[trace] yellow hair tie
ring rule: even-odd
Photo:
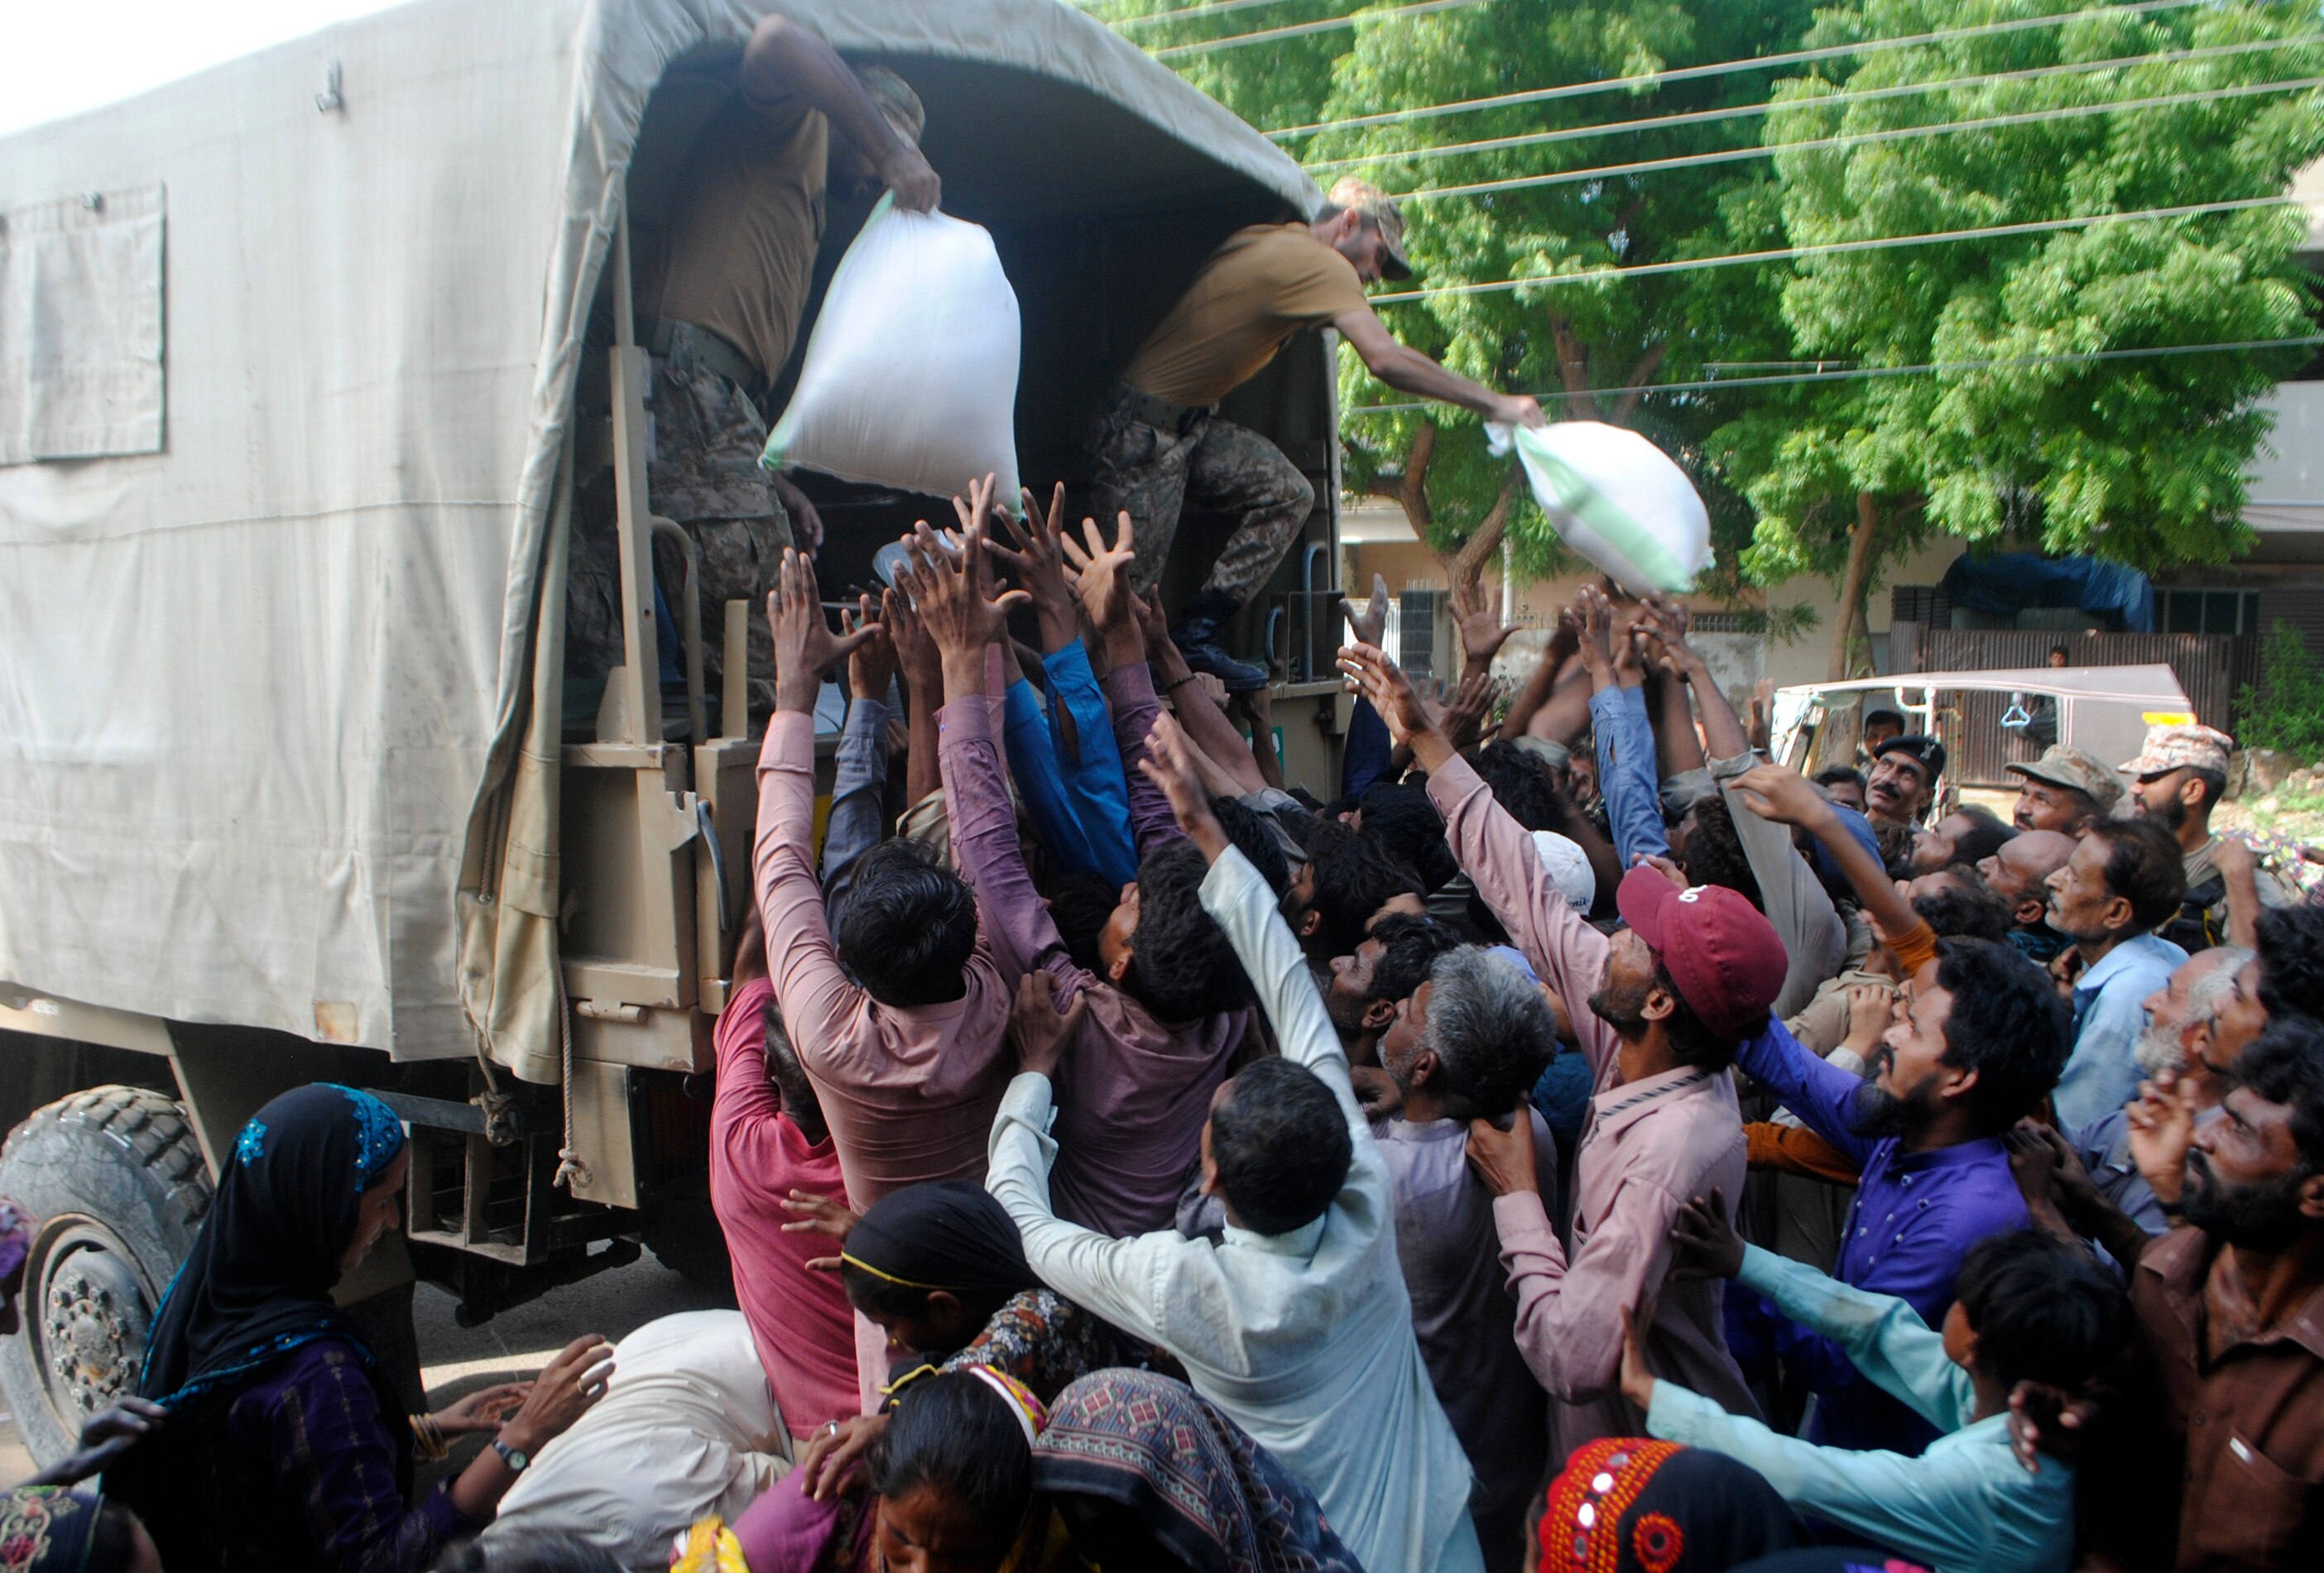
[[[671,1565],[671,1573],[750,1573],[738,1539],[718,1516],[713,1515],[696,1522],[687,1534],[683,1547]]]
[[[843,1250],[840,1256],[841,1261],[890,1283],[924,1292],[952,1292],[935,1285],[919,1283],[894,1275],[861,1260]]]

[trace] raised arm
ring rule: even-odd
[[[859,992],[837,962],[812,860],[814,776],[814,706],[824,673],[869,635],[863,631],[835,639],[825,622],[811,563],[787,548],[768,607],[777,664],[777,709],[770,719],[758,768],[760,802],[753,851],[754,893],[765,931],[769,975],[777,998],[803,1044],[825,1041]]]
[[[1160,693],[1170,699],[1178,722],[1195,747],[1226,773],[1231,783],[1231,795],[1240,796],[1262,789],[1267,784],[1240,730],[1199,681],[1169,636],[1158,594],[1148,599],[1131,593],[1131,606]]]
[[[1181,833],[1165,799],[1139,770],[1149,733],[1161,711],[1146,661],[1146,650],[1128,577],[1134,557],[1134,528],[1127,511],[1119,514],[1115,544],[1105,546],[1094,520],[1084,521],[1085,547],[1066,538],[1064,544],[1068,560],[1076,567],[1080,598],[1102,641],[1105,656],[1101,677],[1126,777],[1134,845],[1140,858],[1179,839]]]
[[[1729,788],[1757,818],[1806,829],[1823,847],[1848,878],[1866,913],[1891,943],[1907,936],[1923,923],[1877,860],[1845,828],[1832,806],[1805,777],[1784,767],[1765,763],[1735,777]]]
[[[1417,764],[1429,772],[1428,794],[1447,822],[1446,836],[1463,871],[1543,980],[1567,1000],[1585,999],[1599,986],[1608,942],[1582,920],[1551,882],[1529,835],[1492,797],[1489,790],[1433,722],[1406,676],[1377,649],[1355,645],[1340,651],[1340,667],[1370,699],[1395,736],[1412,749]],[[1595,1070],[1609,1048],[1605,1034],[1584,1034],[1582,1042]]]
[[[985,692],[986,651],[1004,634],[1007,609],[1025,599],[1023,591],[993,593],[991,562],[983,547],[991,477],[973,489],[963,549],[956,557],[945,550],[925,524],[919,525],[909,565],[898,573],[898,582],[916,603],[941,658],[946,696],[939,750],[953,842],[976,897],[980,919],[1003,979],[1012,989],[1020,976],[1036,967],[1051,966],[1069,994],[1087,980],[1066,961],[1061,940],[1027,871],[997,745],[995,703]]]
[[[853,862],[881,842],[884,832],[884,796],[887,782],[887,695],[897,667],[894,645],[877,618],[871,596],[860,596],[858,614],[842,613],[846,632],[870,631],[845,663],[851,696],[837,750],[834,786],[825,834],[822,881],[827,894],[843,888]]]
[[[826,115],[835,128],[868,158],[903,209],[929,212],[941,198],[940,179],[918,148],[897,134],[867,94],[860,79],[829,44],[810,30],[779,14],[768,14],[757,23],[745,45],[737,79],[745,96],[761,103],[794,96]]]
[[[1627,869],[1642,855],[1666,856],[1670,851],[1661,809],[1654,736],[1644,702],[1644,675],[1636,639],[1629,629],[1618,627],[1610,600],[1594,585],[1587,585],[1577,597],[1582,658],[1592,690],[1590,704],[1599,767],[1600,790],[1604,799],[1618,865]]]
[[[1508,741],[1527,734],[1533,716],[1549,701],[1566,664],[1576,652],[1577,631],[1570,620],[1562,620],[1546,644],[1541,661],[1511,702],[1499,734]],[[1364,630],[1357,629],[1354,642],[1378,648],[1381,642],[1377,635],[1368,638]],[[1382,579],[1379,589],[1384,592],[1386,584]]]
[[[1852,1160],[1859,1171],[1868,1162],[1876,1143],[1854,1132],[1849,1119],[1863,1079],[1812,1053],[1797,1042],[1781,1019],[1771,1016],[1766,1027],[1740,1044],[1735,1062],[1816,1133]]]
[[[1537,402],[1528,396],[1499,394],[1397,341],[1369,307],[1344,312],[1332,323],[1376,378],[1394,389],[1473,410],[1489,421],[1536,428],[1546,424]]]

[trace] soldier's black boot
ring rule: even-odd
[[[1192,670],[1218,677],[1231,693],[1254,692],[1268,685],[1268,673],[1264,666],[1234,658],[1219,641],[1219,630],[1240,608],[1233,600],[1214,591],[1204,591],[1189,603],[1181,621],[1170,634]]]

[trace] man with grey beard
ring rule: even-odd
[[[2225,1070],[2264,1022],[2247,1023],[2242,1014],[2227,1011],[2236,994],[2236,974],[2255,955],[2240,947],[2222,946],[2200,952],[2175,969],[2165,986],[2146,998],[2147,1026],[2133,1050],[2145,1095],[2162,1099],[2175,1086],[2192,1107],[2198,1126],[2217,1118],[2226,1087]],[[2172,1228],[2163,1200],[2139,1171],[2129,1114],[2132,1105],[2107,1114],[2073,1135],[2071,1143],[2101,1197],[2151,1235],[2162,1235]]]

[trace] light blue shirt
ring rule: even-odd
[[[1946,1432],[1918,1457],[1823,1447],[1780,1434],[1668,1381],[1657,1381],[1646,1421],[1653,1436],[1720,1452],[1752,1466],[1794,1507],[1857,1532],[1883,1548],[1928,1562],[1941,1573],[2064,1573],[2073,1553],[2073,1474],[2070,1466],[2045,1455],[2039,1473],[2029,1472],[2013,1455],[2006,1414],[1971,1421],[1977,1402],[1970,1376],[1944,1355],[1943,1342],[1903,1300],[1864,1292],[1755,1246],[1748,1246],[1738,1282],[1768,1296],[1780,1311],[1839,1343],[1868,1377]]]
[[[1225,930],[1274,1026],[1283,1056],[1314,1071],[1342,1107],[1354,1151],[1346,1183],[1322,1217],[1291,1233],[1268,1237],[1230,1223],[1219,1246],[1167,1229],[1118,1240],[1058,1220],[1049,1207],[1051,1085],[1045,1075],[1021,1073],[1010,1085],[992,1131],[987,1185],[1018,1223],[1028,1263],[1046,1284],[1111,1324],[1167,1348],[1182,1362],[1195,1390],[1218,1405],[1315,1494],[1328,1521],[1365,1568],[1482,1573],[1481,1550],[1467,1511],[1472,1476],[1464,1452],[1435,1396],[1417,1345],[1395,1238],[1391,1175],[1354,1096],[1346,1059],[1297,943],[1277,914],[1275,894],[1232,848],[1213,865],[1200,890],[1204,906]]]
[[[2171,973],[2189,958],[2180,946],[2151,934],[2122,942],[2081,976],[2072,990],[2076,1031],[2073,1051],[2054,1092],[2058,1126],[2069,1133],[2092,1125],[2134,1099],[2141,1078],[2133,1053],[2145,1025],[2144,998],[2166,985]]]

